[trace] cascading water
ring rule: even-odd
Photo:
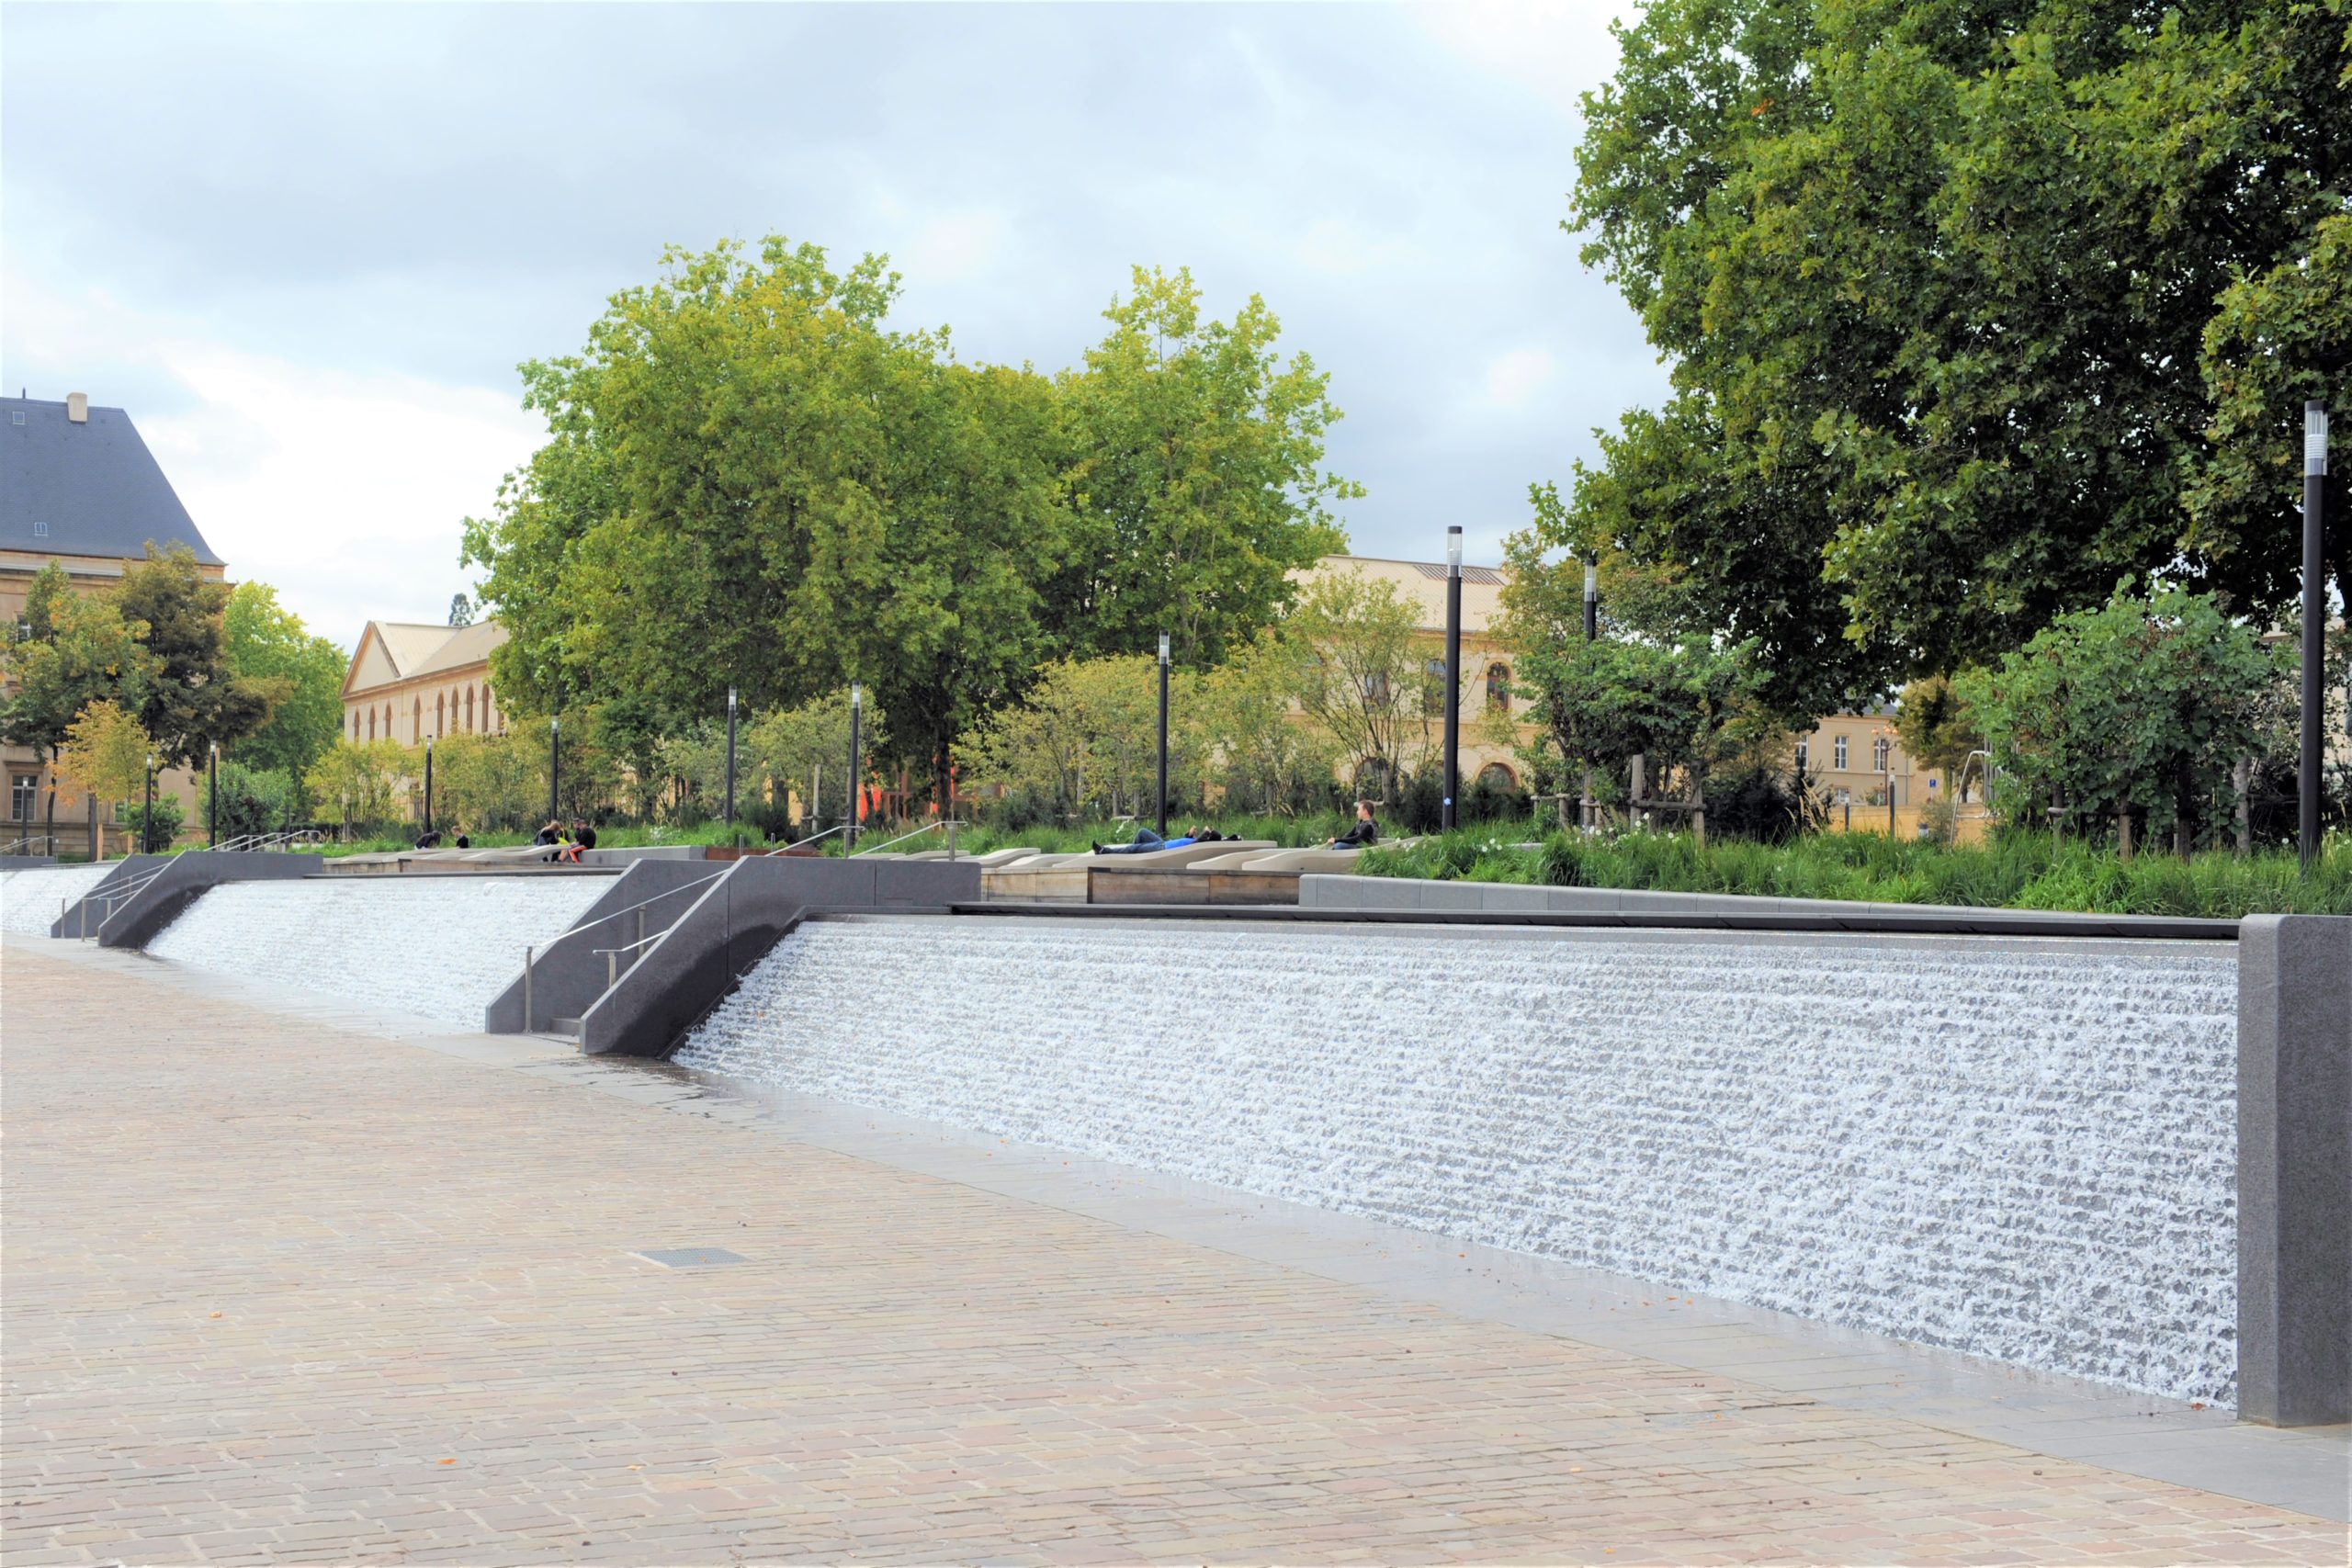
[[[47,936],[59,915],[61,899],[69,905],[80,899],[108,874],[118,869],[119,862],[7,870],[0,877],[0,928],[17,934]]]
[[[809,923],[789,937],[677,1054],[680,1065],[1503,1246],[1792,1313],[2167,1395],[2227,1403],[2234,1391],[2235,960],[2209,947],[2052,949],[1917,939],[1664,942],[1560,934],[898,919]]]
[[[487,1005],[521,973],[525,946],[542,946],[566,930],[612,884],[601,876],[443,876],[337,877],[222,885],[207,892],[146,948],[149,954],[196,968],[273,983],[362,1007],[399,1011],[479,1032]]]

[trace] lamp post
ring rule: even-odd
[[[2299,777],[2299,843],[2301,865],[2306,875],[2312,870],[2319,852],[2321,739],[2324,713],[2323,660],[2325,617],[2323,545],[2324,478],[2327,472],[2328,412],[2324,400],[2312,400],[2305,403],[2304,459],[2302,622]]]
[[[1169,714],[1170,701],[1170,636],[1164,632],[1159,636],[1158,671],[1158,711],[1157,831],[1164,840],[1168,830]]]
[[[1447,586],[1443,710],[1442,829],[1450,829],[1456,826],[1459,764],[1459,716],[1461,679],[1461,565],[1463,550],[1463,527],[1449,525],[1446,538]]]
[[[1597,640],[1598,620],[1598,556],[1587,556],[1584,561],[1583,593],[1583,628],[1588,648]],[[1588,765],[1583,772],[1580,826],[1588,829],[1594,826],[1593,770]]]
[[[859,777],[860,727],[862,715],[862,690],[854,682],[851,690],[848,775],[848,811],[845,818],[844,838],[845,852],[854,852],[862,802]]]
[[[429,840],[433,832],[433,786],[434,783],[433,754],[434,738],[428,736],[424,742],[424,754],[423,826],[422,838]]]
[[[141,833],[141,852],[153,852],[153,816],[155,760],[152,750],[146,756],[144,781],[144,800]]]
[[[729,685],[727,699],[728,726],[725,773],[725,822],[729,848],[735,847],[737,841],[735,833],[736,756],[738,703],[736,687]]]
[[[209,785],[208,797],[208,849],[214,849],[218,847],[217,820],[218,795],[218,743],[209,742],[208,766]]]
[[[560,716],[550,715],[550,776],[548,818],[551,823],[560,820],[559,795],[560,774]]]

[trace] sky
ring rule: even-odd
[[[1135,5],[127,6],[11,3],[0,7],[0,386],[128,409],[232,578],[268,581],[312,628],[349,648],[368,617],[438,621],[473,577],[458,560],[462,519],[483,514],[545,432],[519,405],[518,362],[577,351],[609,294],[655,276],[662,248],[779,233],[824,245],[838,261],[885,252],[905,280],[895,325],[951,325],[961,357],[1056,368],[1078,363],[1136,264],[1191,267],[1219,318],[1254,292],[1282,318],[1283,348],[1311,354],[1343,412],[1326,464],[1370,491],[1341,512],[1356,553],[1440,559],[1446,525],[1464,525],[1472,560],[1497,560],[1503,536],[1527,522],[1530,482],[1563,479],[1624,408],[1660,400],[1666,378],[1632,313],[1564,232],[1582,95],[1614,68],[1609,0],[1443,6]]]

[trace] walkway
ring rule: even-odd
[[[310,1561],[711,1562],[768,1560],[1720,1562],[2345,1562],[2344,1526],[1502,1322],[787,1135],[757,1113],[699,1115],[657,1073],[618,1067],[661,1093],[601,1092],[584,1066],[530,1044],[406,1040],[257,1009],[138,960],[71,960],[11,941],[6,952],[5,1452],[0,1454],[0,1546],[7,1562]],[[645,1252],[717,1247],[741,1262],[664,1268]]]

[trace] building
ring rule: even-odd
[[[1501,615],[1500,593],[1510,579],[1500,569],[1465,564],[1462,568],[1462,659],[1466,676],[1461,703],[1459,745],[1462,787],[1465,792],[1480,781],[1502,789],[1521,788],[1521,763],[1512,745],[1498,744],[1490,719],[1498,711],[1508,716],[1513,709],[1511,656],[1490,629]],[[1306,577],[1348,570],[1392,585],[1401,599],[1418,609],[1419,630],[1429,645],[1424,665],[1432,739],[1429,761],[1434,765],[1443,684],[1448,569],[1444,563],[1341,555],[1323,557]],[[1515,721],[1510,728],[1517,741],[1524,739],[1532,726]],[[1351,781],[1369,794],[1379,780]]]
[[[507,719],[493,695],[488,660],[508,635],[497,620],[488,618],[462,626],[375,620],[367,623],[353,656],[343,690],[345,739],[356,743],[389,739],[407,748],[451,734],[504,734]]]
[[[206,578],[224,581],[227,568],[200,533],[124,409],[93,405],[78,391],[63,400],[0,398],[0,611],[12,629],[21,621],[32,577],[51,560],[64,567],[77,592],[98,592],[119,581],[126,568],[143,559],[147,544],[189,547]],[[47,760],[25,747],[0,749],[7,791],[2,844],[46,836],[53,811],[56,842],[41,852],[85,857],[90,852],[90,799],[79,786],[59,777]],[[188,824],[201,823],[196,776],[176,768],[158,776],[157,795],[178,799]],[[128,829],[103,827],[107,853],[129,846]],[[109,825],[118,813],[103,810]]]

